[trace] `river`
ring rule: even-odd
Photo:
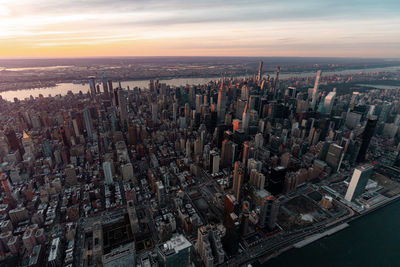
[[[378,266],[385,267],[396,267],[400,266],[400,201],[396,201],[363,217],[357,219],[349,223],[350,227],[347,228],[330,236],[323,238],[300,249],[292,249],[271,260],[266,262],[264,266],[273,267],[308,266],[309,267],[332,267],[336,266],[345,267],[374,267]]]
[[[26,89],[2,92],[0,94],[2,98],[12,102],[15,97],[21,100],[30,96],[37,97],[41,94],[46,97],[50,95],[54,96],[59,94],[64,95],[70,90],[75,94],[81,91],[85,94],[88,90],[90,85],[86,84],[60,83],[53,87],[43,88]],[[202,78],[177,78],[165,80],[160,80],[161,83],[165,83],[172,86],[195,85],[208,83],[210,81],[221,77],[204,77]],[[344,74],[354,74],[362,72],[367,73],[386,71],[391,72],[396,71],[400,71],[400,66],[393,66],[391,67],[372,68],[364,69],[350,69],[334,71],[329,71],[323,72],[323,75]],[[283,79],[295,77],[312,77],[316,75],[316,72],[294,72],[284,73],[280,72],[280,78]],[[133,81],[123,81],[122,85],[125,89],[128,85],[131,89],[135,87],[144,88],[148,88],[149,80],[137,80]],[[113,82],[114,87],[118,86],[118,82]],[[264,73],[265,76],[267,74],[272,75],[276,75],[273,73]],[[245,76],[237,76],[241,78]]]

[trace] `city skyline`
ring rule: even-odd
[[[311,0],[301,3],[291,0],[281,2],[263,1],[204,1],[200,3],[192,1],[115,1],[111,4],[105,0],[85,1],[72,1],[55,4],[45,0],[33,1],[17,1],[1,0],[0,5],[0,22],[2,26],[0,30],[0,58],[20,57],[151,56],[260,56],[375,57],[393,58],[400,57],[399,47],[400,43],[400,20],[396,13],[400,6],[397,1],[336,1],[332,3]]]

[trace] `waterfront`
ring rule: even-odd
[[[399,229],[400,217],[400,201],[396,201],[363,217],[357,219],[349,223],[349,227],[331,236],[320,239],[300,249],[292,249],[269,261],[264,265],[270,267],[297,266],[306,266],[310,267],[315,266],[361,266],[365,267],[384,266],[400,266],[399,247],[400,233]]]
[[[69,91],[71,91],[75,94],[81,92],[86,93],[89,89],[89,84],[64,83],[60,83],[53,87],[41,88],[25,89],[1,92],[0,95],[4,99],[11,101],[15,98],[22,100],[30,96],[37,97],[41,94],[45,97],[50,95],[54,96],[59,94],[64,95]],[[159,83],[165,83],[171,86],[177,86],[192,85],[205,84],[212,80],[216,80],[222,77],[193,77],[191,78],[185,78],[161,79]],[[324,72],[323,75],[327,76],[334,75],[341,75],[356,74],[361,72],[366,73],[371,73],[384,71],[391,72],[400,71],[400,66],[393,66],[391,67],[374,68],[364,69],[350,69]],[[311,71],[307,72],[296,72],[280,73],[280,79],[284,79],[296,77],[314,77],[317,72]],[[122,86],[126,88],[128,86],[132,89],[135,87],[144,88],[148,88],[149,80],[132,80],[130,81],[125,81],[121,82]],[[264,75],[269,75],[274,77],[275,73],[264,73]],[[114,87],[118,86],[118,82],[113,82]],[[245,76],[238,76],[235,78],[241,78]]]

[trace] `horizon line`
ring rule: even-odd
[[[356,57],[349,56],[351,57],[341,56],[209,56],[205,55],[199,56],[178,55],[174,56],[167,55],[163,56],[152,56],[148,55],[140,56],[131,56],[127,55],[125,56],[68,56],[62,57],[64,56],[56,57],[0,57],[0,60],[8,60],[41,59],[100,59],[105,58],[103,59],[112,58],[252,58],[256,59],[267,58],[304,58],[327,59],[372,59],[393,60],[400,60],[400,57]]]

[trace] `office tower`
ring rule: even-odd
[[[106,71],[102,70],[102,82],[103,90],[104,94],[108,97],[109,96],[109,92],[106,78],[105,72]]]
[[[361,137],[361,144],[359,152],[357,156],[357,162],[362,162],[366,160],[366,155],[369,145],[370,141],[373,136],[374,135],[377,124],[377,122],[376,118],[368,118],[367,122]]]
[[[331,143],[328,149],[328,151],[325,160],[329,167],[331,167],[333,172],[337,172],[340,168],[340,166],[343,156],[343,147],[340,146],[335,143]]]
[[[20,145],[15,132],[13,129],[9,128],[7,130],[6,128],[5,134],[7,141],[9,147],[11,151],[21,150]]]
[[[195,92],[195,88],[196,87],[192,86],[189,88],[189,92],[188,99],[190,107],[193,108],[195,107],[195,100],[196,96]]]
[[[265,181],[265,176],[260,172],[256,169],[252,169],[250,173],[250,179],[249,183],[259,189],[264,189]]]
[[[336,92],[332,91],[333,92],[329,92],[327,96],[325,97],[324,104],[324,110],[325,114],[330,115],[332,111],[332,108],[334,104],[336,97]]]
[[[238,100],[242,100],[244,101],[248,99],[250,94],[249,93],[249,87],[247,85],[243,85],[241,89],[241,95],[240,99],[236,100],[238,101],[237,105],[239,106],[239,105],[244,102],[240,101]],[[240,111],[240,108],[236,108],[239,109]]]
[[[194,154],[197,156],[201,156],[203,152],[203,143],[202,139],[198,137],[195,141],[194,144]]]
[[[175,123],[179,114],[179,105],[177,103],[173,103],[173,120]]]
[[[108,97],[112,97],[113,95],[114,90],[113,87],[112,80],[109,79],[107,82],[108,84]]]
[[[11,194],[12,186],[8,178],[7,179],[7,175],[3,173],[0,173],[0,179],[2,187],[4,191],[8,197],[11,197]]]
[[[225,119],[226,105],[226,94],[223,82],[220,87],[218,95],[217,108],[217,114],[218,122],[220,122],[224,120]]]
[[[219,153],[213,150],[211,151],[210,152],[210,170],[211,174],[213,174],[219,172],[220,158],[220,157]]]
[[[247,173],[250,174],[251,170],[255,169],[256,170],[260,172],[261,172],[262,168],[262,162],[257,160],[253,158],[251,158],[248,160],[247,167]]]
[[[94,133],[92,120],[90,112],[91,111],[87,108],[86,107],[83,111],[84,122],[87,135],[89,139],[92,139],[93,137],[93,133]]]
[[[296,91],[297,91],[296,87],[288,87],[285,93],[285,96],[290,97],[288,98],[294,99],[296,96]]]
[[[186,121],[188,124],[190,119],[191,109],[189,103],[186,103],[184,107],[184,115],[186,119]]]
[[[137,126],[135,125],[131,126],[129,126],[128,129],[128,144],[131,145],[136,145],[137,143],[138,137],[137,130]]]
[[[261,210],[260,215],[259,224],[261,228],[267,227],[271,230],[275,228],[276,223],[279,211],[279,208],[280,204],[278,199],[271,195],[268,196],[262,199],[261,206]]]
[[[170,240],[164,243],[157,245],[157,252],[158,260],[161,266],[162,267],[171,267],[169,266],[183,267],[192,266],[192,259],[193,247],[191,243],[186,239],[184,235],[180,234],[175,234]]]
[[[112,100],[113,102],[113,106],[118,107],[119,103],[118,97],[119,99],[119,93],[120,87],[116,87],[113,91],[113,96]]]
[[[246,133],[248,133],[248,129],[250,120],[250,115],[248,106],[249,104],[249,99],[246,103],[242,116],[242,130]]]
[[[233,156],[233,142],[227,139],[226,139],[222,142],[221,157],[221,165],[223,168],[230,167],[232,166]]]
[[[352,201],[356,198],[364,193],[367,183],[373,172],[374,167],[371,165],[365,165],[355,168],[345,196],[346,201]]]
[[[259,66],[259,68],[257,80],[259,86],[260,86],[262,77],[262,71],[263,65],[263,61],[260,61]]]
[[[127,100],[127,92],[126,92],[120,88],[119,87],[118,96],[118,104],[119,108],[120,116],[121,123],[125,130],[128,125],[128,119]]]
[[[125,179],[130,180],[134,178],[133,166],[132,163],[127,163],[121,166],[121,170],[122,178]]]
[[[318,70],[314,86],[312,92],[312,98],[311,102],[310,107],[312,110],[315,110],[316,103],[319,91],[319,87],[321,72],[323,71],[319,70]]]
[[[156,103],[152,103],[152,118],[153,122],[158,122],[158,104]]]
[[[273,88],[274,92],[273,90],[274,98],[277,94],[277,88],[279,77],[280,70],[280,66],[278,66],[277,69],[276,76],[274,80]]]
[[[263,147],[264,142],[264,138],[262,134],[261,133],[257,133],[255,136],[255,141],[254,139],[255,146],[256,148],[260,148]]]
[[[233,183],[232,189],[234,193],[234,195],[237,201],[239,201],[240,197],[240,192],[244,177],[244,172],[242,164],[238,161],[236,161],[235,164],[234,168]]]
[[[94,76],[91,76],[87,79],[89,79],[90,92],[93,97],[96,93],[96,89],[95,78]]]
[[[287,170],[282,166],[278,166],[274,168],[272,168],[269,180],[268,187],[268,191],[275,195],[281,194],[283,191],[285,178]]]
[[[44,139],[42,145],[42,152],[45,157],[53,157],[53,153],[52,148],[48,139]]]
[[[195,248],[197,252],[200,256],[205,266],[213,266],[221,264],[224,262],[225,253],[222,248],[222,244],[220,239],[220,235],[218,229],[211,225],[204,225],[200,227],[199,226],[198,231],[197,242]]]
[[[202,95],[198,94],[196,94],[195,101],[195,108],[197,113],[200,113],[201,111],[201,105],[203,104],[202,102],[203,98]]]
[[[358,104],[359,99],[361,95],[359,92],[354,92],[353,91],[352,96],[350,103],[350,106],[351,108]]]
[[[103,166],[104,177],[105,179],[105,183],[109,185],[113,184],[113,178],[111,166],[111,163],[107,161],[105,161],[102,166]]]
[[[362,114],[359,112],[353,111],[351,111],[347,113],[345,122],[345,126],[349,128],[349,129],[353,129],[357,127],[358,123],[359,124],[362,117]]]
[[[75,169],[76,168],[72,165],[68,165],[65,169],[65,184],[68,186],[73,186],[77,184],[77,177]]]
[[[190,158],[191,156],[191,143],[189,139],[186,141],[185,152],[185,154],[187,158]]]
[[[249,150],[249,144],[247,141],[243,143],[243,153],[242,162],[246,167],[247,163]]]
[[[381,122],[385,123],[387,120],[391,107],[392,104],[387,102],[386,102],[384,104],[383,102],[382,108],[379,114],[378,121]]]

